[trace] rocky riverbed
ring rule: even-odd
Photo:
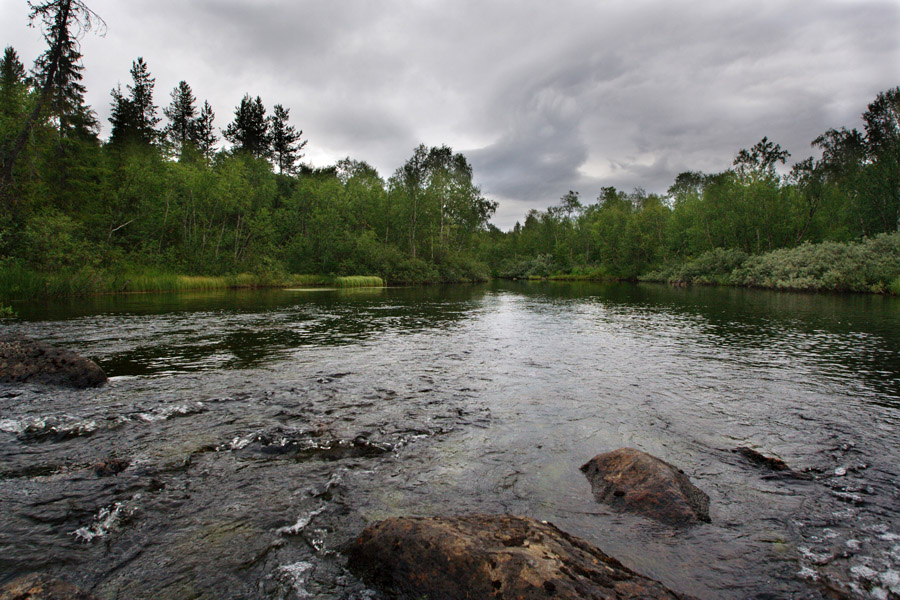
[[[0,584],[36,571],[65,580],[98,598],[377,598],[376,586],[349,569],[345,551],[367,527],[391,518],[512,514],[550,523],[677,594],[704,598],[891,598],[899,594],[898,455],[897,328],[871,306],[839,313],[834,306],[794,305],[783,312],[763,294],[741,299],[719,296],[707,305],[689,290],[665,290],[662,297],[635,292],[643,288],[591,288],[591,293],[510,289],[381,291],[378,296],[318,296],[301,300],[282,292],[193,300],[142,308],[149,298],[89,311],[83,304],[39,318],[18,307],[23,319],[4,326],[9,334],[30,336],[91,358],[111,377],[107,385],[77,389],[27,382],[0,386]],[[709,498],[709,518],[681,528],[600,502],[580,466],[595,456],[625,447],[640,449],[673,465]],[[850,330],[834,314],[857,323]]]

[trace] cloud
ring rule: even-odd
[[[244,93],[260,96],[269,109],[277,102],[291,109],[292,121],[308,136],[307,159],[320,167],[346,156],[368,161],[387,177],[406,160],[417,144],[447,144],[469,156],[484,193],[502,203],[494,222],[507,229],[531,208],[544,209],[571,188],[590,203],[604,185],[663,192],[681,170],[718,171],[729,167],[735,152],[767,136],[789,150],[798,160],[812,153],[808,142],[830,127],[859,126],[859,116],[878,91],[900,84],[900,4],[893,0],[794,2],[761,0],[752,4],[706,0],[680,4],[663,0],[560,0],[554,3],[523,0],[514,3],[479,0],[291,1],[283,0],[88,0],[88,4],[108,21],[106,38],[86,37],[83,45],[89,101],[106,121],[110,88],[128,81],[131,60],[143,55],[157,79],[156,103],[167,104],[169,91],[183,78],[217,111],[217,126],[225,127]],[[2,0],[0,32],[28,62],[43,49],[39,32],[25,28],[26,2]]]

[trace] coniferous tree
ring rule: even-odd
[[[133,107],[130,101],[122,95],[121,84],[111,90],[112,102],[111,115],[108,119],[112,126],[109,142],[114,145],[120,145],[134,138],[134,124],[135,118],[133,114]]]
[[[159,133],[155,128],[161,119],[156,115],[157,108],[153,103],[153,90],[156,79],[150,76],[147,66],[141,56],[132,65],[130,72],[132,76],[132,84],[127,86],[128,94],[126,98],[119,85],[111,91],[112,99],[111,116],[109,120],[112,125],[110,144],[119,145],[124,143],[148,146],[154,143],[159,137]]]
[[[193,124],[194,141],[198,150],[207,160],[211,159],[218,141],[213,123],[215,118],[215,114],[207,100],[204,103],[199,115],[196,119]]]
[[[135,132],[142,143],[149,144],[155,142],[159,134],[155,128],[161,119],[156,114],[157,106],[153,104],[153,91],[155,84],[155,78],[151,77],[146,63],[141,56],[133,63],[130,71],[133,81],[133,85],[126,86],[129,92],[129,101],[132,106]]]
[[[281,104],[275,104],[273,114],[269,118],[269,129],[271,140],[271,150],[274,163],[279,169],[279,173],[294,173],[296,162],[303,157],[302,150],[307,144],[306,140],[300,141],[303,133],[288,123],[290,109],[285,109]]]
[[[181,81],[171,93],[171,103],[163,111],[169,122],[164,131],[166,137],[174,146],[179,157],[184,158],[185,144],[196,146],[196,124],[197,118],[195,104],[196,100],[190,87],[186,81]]]
[[[36,101],[14,142],[2,150],[0,157],[0,193],[5,194],[11,181],[16,160],[48,105],[60,121],[61,132],[65,134],[70,124],[81,130],[96,127],[96,122],[90,109],[83,104],[84,87],[80,84],[82,68],[80,64],[81,55],[78,49],[78,38],[98,23],[103,26],[103,21],[80,0],[50,0],[40,3],[28,2],[31,9],[29,17],[31,23],[38,20],[42,23],[48,48],[36,61],[34,72],[39,93]]]
[[[269,123],[265,115],[265,109],[258,95],[255,100],[250,98],[249,94],[245,94],[240,104],[235,111],[235,119],[223,132],[226,139],[234,144],[236,150],[245,152],[257,158],[267,158],[271,152],[271,140],[269,132]]]
[[[0,117],[6,124],[6,119],[11,119],[19,116],[23,109],[28,87],[26,82],[24,65],[20,61],[17,52],[10,46],[5,49],[3,57],[0,61]]]

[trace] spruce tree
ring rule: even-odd
[[[181,81],[171,93],[171,104],[167,107],[163,111],[169,122],[164,131],[166,137],[173,145],[179,157],[184,158],[186,144],[197,146],[195,131],[197,117],[195,104],[196,100],[190,87],[185,81]]]
[[[193,140],[198,150],[207,160],[211,159],[218,141],[213,123],[215,118],[215,114],[207,100],[204,103],[199,115],[194,122],[192,127],[194,138]]]
[[[271,141],[271,147],[273,162],[279,169],[279,173],[294,173],[296,162],[303,157],[302,150],[307,144],[306,140],[300,141],[303,132],[297,130],[288,123],[289,115],[289,109],[284,109],[282,105],[275,104],[273,114],[268,118]]]
[[[132,106],[135,132],[139,140],[145,144],[151,144],[156,141],[159,135],[156,126],[160,120],[156,113],[158,107],[153,104],[153,91],[155,84],[155,78],[151,77],[146,63],[141,56],[133,63],[130,71],[133,81],[133,85],[126,86],[129,92],[129,101]]]
[[[0,61],[0,119],[9,119],[19,116],[24,106],[24,102],[27,91],[24,65],[20,62],[17,52],[10,46],[5,49],[3,57]]]
[[[110,91],[112,98],[111,115],[108,119],[112,127],[109,142],[115,145],[120,145],[133,138],[133,125],[134,119],[132,106],[128,99],[122,94],[121,85],[118,86]]]
[[[240,104],[235,111],[235,119],[223,132],[226,139],[234,144],[235,150],[245,152],[257,158],[264,158],[269,156],[271,152],[271,143],[265,109],[258,95],[255,100],[250,98],[249,94],[245,94]]]
[[[92,129],[97,125],[91,109],[83,104],[84,87],[80,83],[82,78],[78,42],[79,37],[99,23],[101,27],[105,25],[102,20],[80,0],[50,0],[43,2],[29,2],[30,11],[29,22],[41,21],[48,49],[36,60],[34,74],[38,91],[37,100],[14,141],[7,147],[2,148],[0,159],[0,191],[5,195],[11,182],[15,163],[35,127],[49,105],[51,114],[59,118],[60,134],[68,135],[70,126],[80,131]]]
[[[123,95],[120,84],[111,91],[112,103],[110,122],[112,127],[109,143],[116,145],[127,144],[151,145],[156,142],[160,134],[155,128],[161,119],[156,115],[157,108],[153,103],[153,90],[156,79],[150,76],[147,66],[141,56],[132,65],[130,72],[132,76],[132,84],[127,86],[128,96]]]

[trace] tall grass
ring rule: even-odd
[[[343,277],[336,277],[333,283],[335,287],[344,288],[377,287],[384,287],[384,282],[381,277],[373,276],[345,276]]]
[[[53,273],[46,273],[29,270],[16,265],[0,264],[0,300],[77,297],[98,294],[125,293],[172,292],[295,286],[373,287],[384,286],[381,277],[338,277],[319,275],[268,273],[244,273],[220,276],[183,275],[152,270],[110,272],[86,268]]]

